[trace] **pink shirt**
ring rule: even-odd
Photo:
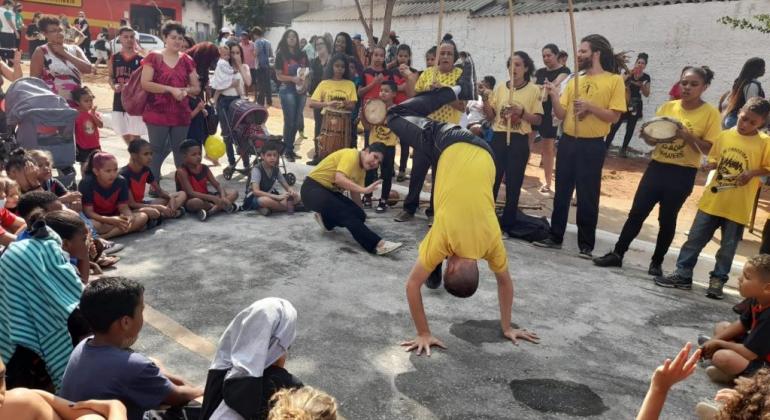
[[[239,44],[243,52],[243,63],[248,65],[250,69],[257,69],[256,62],[256,50],[255,46],[253,42],[249,41],[246,45],[242,42]]]
[[[158,94],[149,93],[143,117],[144,123],[163,126],[189,126],[191,119],[191,112],[188,100],[177,101],[170,93]],[[186,54],[182,54],[174,67],[169,67],[163,60],[162,52],[152,52],[142,60],[142,65],[148,65],[154,69],[153,82],[172,87],[183,88],[189,86],[190,74],[196,71],[195,62]]]

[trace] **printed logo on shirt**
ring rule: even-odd
[[[345,101],[349,100],[348,96],[345,91],[337,89],[333,90],[331,90],[327,93],[326,98],[327,101]]]
[[[687,146],[683,139],[677,139],[670,143],[658,143],[658,151],[662,157],[669,159],[683,159],[685,155],[684,151]],[[690,133],[694,133],[694,127],[691,121],[687,120],[682,120],[680,121]]]
[[[716,171],[716,186],[737,186],[737,179],[739,175],[746,171],[749,165],[749,157],[744,151],[734,147],[726,148],[722,153],[722,156],[718,164]]]
[[[91,120],[90,119],[86,121],[84,126],[84,130],[86,134],[91,135],[95,133],[96,131],[95,126]]]
[[[593,80],[586,78],[580,78],[582,94],[583,94],[590,98],[592,94],[598,90],[598,86]]]

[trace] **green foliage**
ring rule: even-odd
[[[223,13],[227,20],[235,24],[237,24],[245,28],[250,28],[257,25],[264,27],[271,22],[270,16],[267,15],[267,9],[265,0],[232,0],[228,5],[224,6]]]
[[[759,14],[748,19],[744,18],[736,18],[728,16],[721,17],[717,20],[718,22],[729,26],[736,29],[756,31],[767,34],[770,34],[770,14]]]

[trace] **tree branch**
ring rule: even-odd
[[[384,46],[386,44],[385,41],[388,37],[391,29],[391,24],[392,16],[396,0],[387,0],[386,3],[384,16],[383,29],[382,35],[380,38],[380,44]]]
[[[373,39],[373,33],[372,29],[367,23],[362,10],[359,0],[355,0],[355,4],[358,12],[360,22],[361,22],[364,28],[364,30],[367,35],[367,39],[369,39],[369,40]],[[374,0],[369,0],[372,1]]]

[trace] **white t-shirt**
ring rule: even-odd
[[[3,6],[0,10],[0,22],[2,25],[0,32],[5,33],[15,34],[14,27],[16,18],[15,13],[10,9]]]

